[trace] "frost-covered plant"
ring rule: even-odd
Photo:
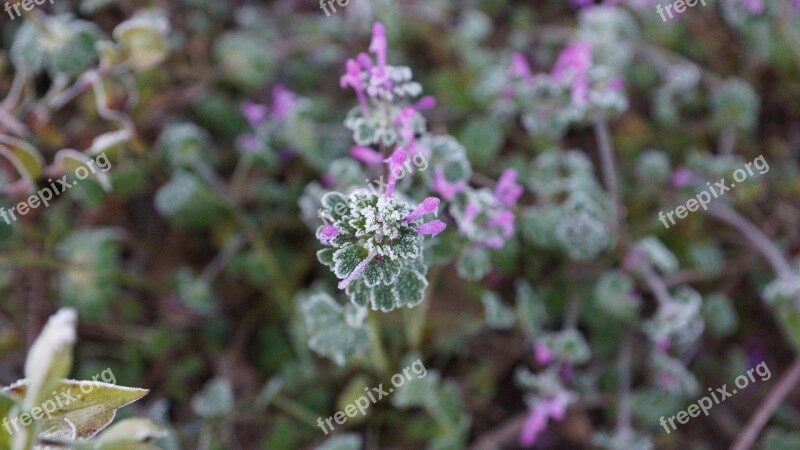
[[[106,450],[117,450],[123,448],[134,448],[142,450],[154,450],[158,448],[151,443],[156,439],[165,436],[165,432],[151,421],[143,419],[127,419],[106,429],[113,421],[118,409],[143,397],[149,392],[145,389],[130,388],[99,381],[80,381],[65,379],[72,367],[76,333],[77,314],[74,309],[63,308],[51,317],[31,347],[25,365],[25,378],[9,386],[0,388],[0,413],[4,426],[0,427],[0,448],[12,450],[42,450],[50,448],[72,448]]]

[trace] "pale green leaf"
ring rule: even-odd
[[[56,394],[47,398],[37,407],[41,407],[42,411],[49,411],[40,422],[42,431],[49,435],[58,435],[71,432],[71,426],[75,427],[77,439],[86,439],[95,435],[112,422],[118,409],[144,397],[149,391],[145,389],[132,388],[96,381],[81,381],[64,379],[52,390]],[[27,388],[27,382],[23,380],[4,390],[19,396],[25,396]]]

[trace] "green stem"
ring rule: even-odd
[[[370,311],[367,320],[372,334],[371,358],[375,369],[381,376],[389,376],[389,363],[386,351],[382,339],[380,322],[376,312]]]
[[[317,420],[318,416],[313,412],[304,406],[287,397],[286,397],[281,394],[277,394],[273,399],[272,402],[275,406],[296,419],[313,427],[317,427]]]
[[[403,309],[403,315],[407,342],[409,347],[414,350],[419,350],[424,336],[425,326],[428,314],[432,301],[432,294],[440,272],[439,268],[435,268],[429,277],[429,285],[424,298],[422,304],[415,308],[407,310]]]

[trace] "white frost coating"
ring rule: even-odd
[[[62,308],[49,319],[43,330],[31,347],[25,366],[25,373],[29,383],[29,392],[38,393],[53,376],[60,378],[68,374],[60,373],[51,374],[50,371],[68,371],[71,360],[71,354],[64,354],[70,351],[76,340],[76,334],[77,314],[75,310],[70,308]]]

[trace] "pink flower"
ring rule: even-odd
[[[551,362],[555,359],[555,354],[543,341],[539,340],[534,346],[535,359],[538,364],[543,365],[549,364]]]
[[[250,134],[242,134],[237,138],[236,143],[237,148],[247,153],[252,153],[259,149],[259,143],[257,139],[254,135]]]
[[[434,179],[432,185],[432,190],[443,197],[446,201],[452,201],[458,193],[465,191],[467,186],[466,182],[462,181],[454,183],[450,183],[445,177],[441,168],[437,167],[434,174]]]
[[[368,165],[376,165],[381,164],[384,160],[383,155],[379,152],[373,149],[367,147],[359,146],[353,146],[350,151],[350,155],[355,159],[359,161]]]
[[[263,124],[267,117],[269,110],[268,106],[250,100],[246,100],[241,103],[240,108],[242,114],[252,128],[256,128],[262,124]]]
[[[446,224],[439,220],[435,220],[416,227],[416,231],[422,234],[426,235],[430,235],[434,237],[439,234],[446,229]]]
[[[518,52],[512,55],[511,68],[510,68],[512,76],[522,79],[526,80],[532,78],[532,72],[528,63],[525,57],[522,53]]]
[[[412,107],[418,111],[432,109],[436,107],[437,102],[435,96],[424,96]]]
[[[671,174],[670,179],[670,183],[673,187],[678,188],[682,188],[688,186],[692,182],[694,177],[692,170],[685,167],[682,167],[677,169]]]
[[[385,196],[389,197],[393,195],[393,191],[400,172],[403,168],[402,165],[405,161],[407,157],[405,150],[401,147],[399,147],[390,158],[389,165],[389,180],[386,189]]]
[[[415,220],[424,215],[431,213],[437,214],[440,203],[439,199],[435,197],[428,197],[410,214],[405,218],[405,222],[411,222]]]
[[[324,245],[328,245],[329,241],[338,235],[338,229],[334,225],[330,225],[325,226],[320,233],[320,242]]]
[[[287,117],[294,107],[297,96],[291,91],[284,86],[279,84],[274,87],[272,91],[273,103],[272,102],[271,115],[277,119],[282,119]]]
[[[516,169],[507,169],[499,179],[494,192],[495,197],[505,206],[511,207],[515,206],[523,191],[522,187],[516,183],[517,173]]]
[[[376,54],[378,62],[378,67],[382,70],[385,68],[387,60],[387,43],[384,26],[380,22],[376,22],[373,26],[372,33],[372,41],[368,50]]]
[[[526,421],[523,425],[520,435],[520,444],[524,447],[530,447],[535,444],[537,436],[546,429],[548,420],[552,418],[553,420],[558,421],[563,420],[566,414],[566,410],[569,400],[569,396],[562,392],[539,401],[532,409]]]
[[[552,71],[551,76],[557,81],[564,81],[571,80],[572,84],[572,100],[573,104],[580,106],[584,105],[588,100],[589,87],[587,73],[592,64],[592,49],[590,43],[579,42],[567,46],[562,52],[558,58]]]
[[[366,116],[369,110],[364,92],[364,87],[362,86],[361,71],[358,63],[352,59],[348,59],[346,66],[346,72],[340,79],[340,84],[341,88],[352,87],[356,94],[363,113]]]

